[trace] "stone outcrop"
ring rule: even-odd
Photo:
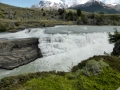
[[[38,58],[42,57],[42,55],[40,49],[38,47],[38,39],[36,38],[27,38],[23,39],[18,39],[10,40],[4,39],[0,39],[0,68],[5,69],[6,69],[10,70],[25,64],[29,64],[28,63],[33,61]]]
[[[120,55],[120,40],[116,42],[114,47],[113,50],[112,54],[115,55]]]

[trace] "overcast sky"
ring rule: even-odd
[[[36,4],[38,4],[40,0],[0,0],[0,2],[12,5],[22,7],[31,7],[31,5]],[[62,0],[64,2],[70,5],[75,3],[78,4],[82,3],[82,4],[90,0]],[[101,1],[109,4],[114,3],[119,3],[120,5],[120,0],[99,0]],[[50,0],[48,1],[53,1],[58,2],[61,0]]]

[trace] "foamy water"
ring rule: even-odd
[[[48,28],[44,28],[40,29],[41,28],[37,28],[35,29],[31,29],[30,31],[27,29],[24,30],[19,32],[13,33],[8,33],[0,34],[0,38],[12,39],[19,38],[28,38],[35,37],[39,38],[39,45],[38,45],[41,50],[42,54],[43,54],[43,58],[40,58],[26,65],[20,67],[13,70],[0,70],[0,78],[2,78],[8,76],[21,74],[30,72],[45,71],[49,71],[53,70],[60,71],[69,71],[69,70],[72,66],[76,65],[82,61],[91,57],[95,55],[104,55],[104,51],[105,52],[109,54],[112,52],[113,48],[113,44],[109,44],[108,40],[108,36],[107,32],[93,32],[89,31],[89,33],[83,33],[83,30],[82,33],[73,33],[74,30],[72,31],[68,29],[68,32],[63,34],[56,33],[52,34],[47,34],[45,30],[48,30]],[[62,27],[54,27],[49,29],[53,29],[57,28],[61,29]],[[88,27],[84,27],[83,29],[88,29]],[[64,29],[63,32],[65,31]],[[66,26],[62,26],[64,27]],[[72,33],[69,33],[70,32]]]

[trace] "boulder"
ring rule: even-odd
[[[40,49],[38,47],[38,43],[39,43],[37,38],[25,38],[23,39],[16,39],[12,40],[4,39],[0,39],[0,68],[5,69],[6,69],[10,70],[20,66],[23,65],[27,64],[37,59],[38,58],[42,57],[42,55]]]
[[[116,56],[120,55],[120,40],[116,42],[114,47],[113,50],[112,54],[114,55],[118,55]]]

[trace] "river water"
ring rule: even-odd
[[[114,46],[113,44],[109,44],[108,37],[108,32],[114,32],[114,29],[118,29],[116,30],[120,31],[120,26],[78,26],[74,25],[72,26],[59,26],[43,28],[35,28],[27,29],[14,33],[0,33],[0,38],[12,39],[21,38],[28,38],[35,37],[39,38],[39,45],[38,45],[41,50],[42,54],[43,54],[43,58],[40,58],[26,65],[20,67],[13,70],[6,70],[0,69],[0,78],[26,73],[32,72],[45,71],[49,71],[53,70],[60,71],[69,71],[72,66],[76,65],[82,61],[91,57],[95,55],[104,55],[104,52],[108,53],[109,55],[112,51]]]

